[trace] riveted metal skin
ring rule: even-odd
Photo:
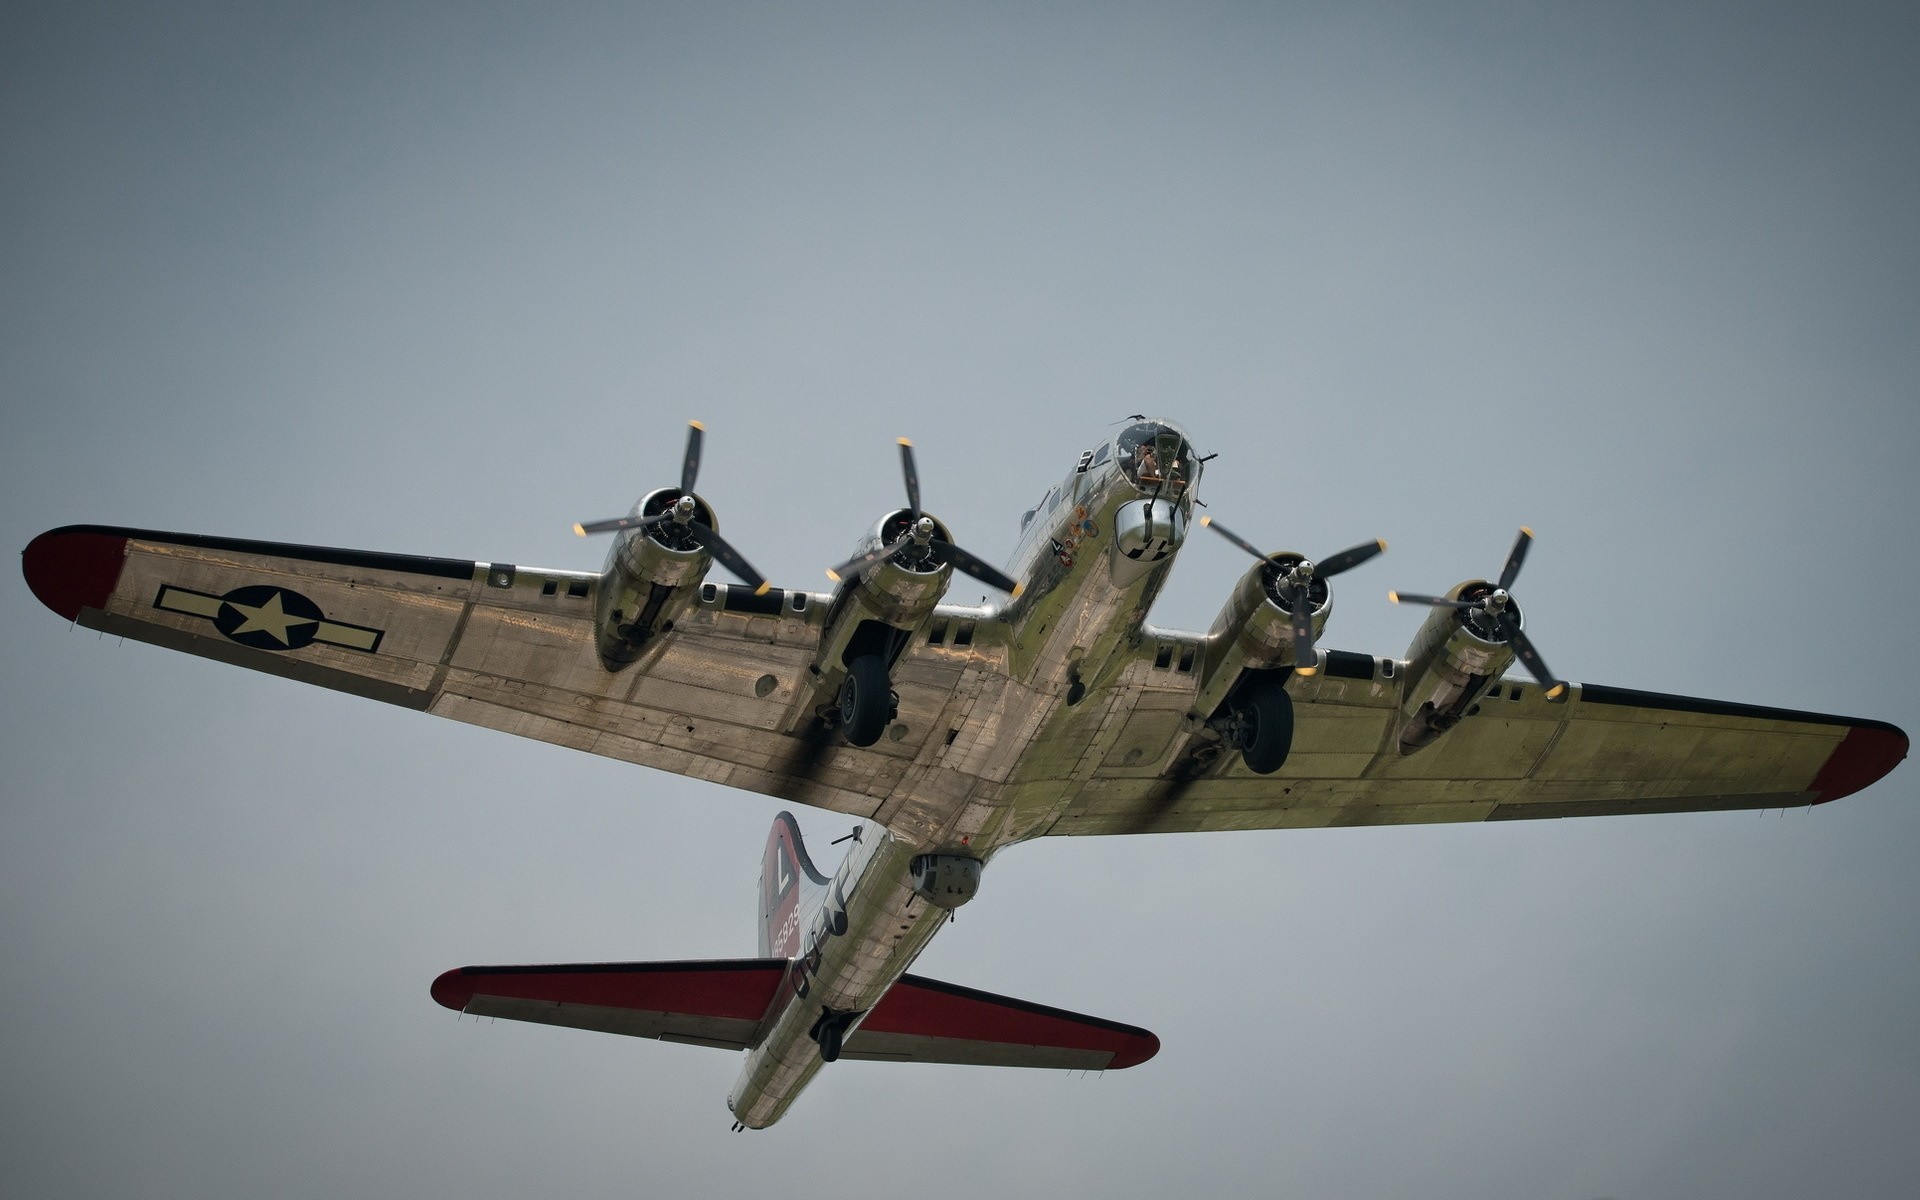
[[[763,1128],[778,1120],[825,1063],[813,1032],[823,1016],[844,1015],[843,1033],[850,1037],[863,1017],[906,970],[951,914],[918,896],[909,867],[916,851],[878,826],[868,824],[832,879],[788,971],[763,1038],[750,1053],[727,1102],[737,1121],[749,1128]]]

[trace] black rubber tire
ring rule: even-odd
[[[833,1019],[825,1022],[821,1028],[818,1040],[821,1056],[824,1062],[831,1063],[839,1058],[842,1051],[845,1025],[841,1020]]]
[[[1289,694],[1279,685],[1271,684],[1252,691],[1239,702],[1239,714],[1246,726],[1247,734],[1241,747],[1244,764],[1255,774],[1266,775],[1274,773],[1284,764],[1290,752],[1294,726],[1292,702]]]
[[[893,704],[891,686],[884,660],[877,655],[865,655],[848,662],[848,674],[840,689],[839,704],[842,730],[848,744],[860,747],[870,746],[877,742],[892,718]]]

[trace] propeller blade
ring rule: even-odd
[[[910,440],[903,437],[897,440],[901,450],[902,466],[907,492],[909,510],[913,521],[917,521],[921,515],[920,492],[916,465]]]
[[[1548,699],[1557,699],[1566,689],[1566,685],[1552,674],[1531,642],[1520,628],[1509,620],[1502,620],[1501,627],[1520,660],[1547,690],[1545,694]]]
[[[1228,529],[1209,516],[1201,516],[1200,523],[1204,526],[1212,529],[1238,547],[1254,557],[1263,561],[1267,560],[1268,555],[1246,540]]]
[[[1017,598],[1023,590],[1021,585],[1000,571],[959,546],[944,542],[934,542],[933,546],[936,555],[959,571],[1008,594]]]
[[[680,490],[684,495],[693,492],[700,462],[704,431],[704,427],[699,421],[692,421],[689,426],[689,430],[680,483]]]
[[[1532,529],[1522,526],[1497,583],[1497,588],[1504,591],[1510,589],[1520,570],[1534,536]]]
[[[1377,539],[1351,548],[1316,563],[1317,574],[1322,577],[1336,575],[1363,563],[1383,552],[1388,547],[1384,539]]]
[[[1389,600],[1395,604],[1406,603],[1422,604],[1435,607],[1447,607],[1464,610],[1478,607],[1478,602],[1457,600],[1423,594],[1392,591],[1388,593]]]
[[[690,521],[686,524],[696,541],[706,549],[714,559],[744,582],[754,587],[756,595],[766,594],[771,585],[728,543],[712,528],[698,521]]]
[[[1317,672],[1318,661],[1313,642],[1312,605],[1310,587],[1295,588],[1293,610],[1291,614],[1295,652],[1295,670],[1300,674],[1310,676]]]
[[[630,516],[582,524],[578,522],[572,527],[577,536],[583,537],[594,534],[646,527],[660,522],[672,515],[669,510],[647,517]]]
[[[856,578],[872,566],[891,557],[907,545],[913,539],[910,531],[893,542],[857,556],[827,571],[828,577],[837,582],[846,579]]]

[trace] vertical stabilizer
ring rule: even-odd
[[[759,954],[761,958],[791,958],[798,954],[802,922],[830,881],[818,872],[805,850],[798,824],[790,813],[782,812],[776,817],[766,843],[760,881],[760,913]]]

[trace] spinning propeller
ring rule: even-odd
[[[1266,590],[1291,614],[1295,648],[1295,671],[1309,677],[1318,671],[1318,657],[1314,645],[1312,611],[1326,601],[1329,591],[1326,579],[1363,563],[1386,549],[1387,543],[1379,539],[1350,548],[1317,563],[1290,554],[1268,555],[1209,516],[1202,516],[1200,523],[1222,535],[1233,544],[1267,565],[1263,573]]]
[[[1460,600],[1421,594],[1390,592],[1389,599],[1396,603],[1408,602],[1460,610],[1478,633],[1492,641],[1510,644],[1521,661],[1547,689],[1545,696],[1554,700],[1565,692],[1567,684],[1555,678],[1523,631],[1509,590],[1517,577],[1534,536],[1530,528],[1522,526],[1497,583],[1489,587],[1483,581],[1465,589]]]
[[[654,535],[665,544],[677,549],[702,548],[733,574],[756,589],[756,594],[765,594],[771,585],[728,543],[712,527],[695,518],[700,506],[693,491],[700,462],[705,426],[694,420],[690,425],[677,496],[658,512],[573,525],[573,530],[578,536],[653,527],[671,521],[673,526]]]
[[[854,579],[873,566],[913,547],[919,561],[951,566],[962,573],[1016,597],[1022,592],[1022,586],[1000,571],[952,542],[934,539],[939,529],[934,521],[922,513],[917,470],[911,442],[904,437],[898,439],[907,494],[907,531],[893,541],[859,555],[827,571],[831,580]]]

